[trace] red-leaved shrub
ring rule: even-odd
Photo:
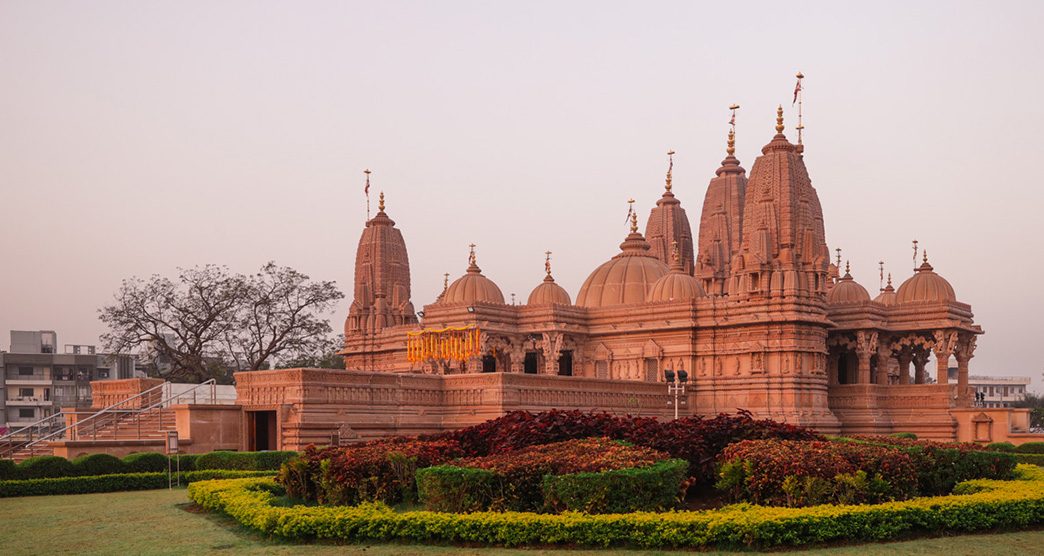
[[[462,455],[457,443],[452,440],[423,441],[398,438],[371,442],[360,446],[312,452],[318,460],[319,473],[315,490],[317,501],[326,504],[345,505],[368,501],[380,501],[391,504],[403,501],[414,501],[416,493],[415,474],[417,469],[440,464]]]
[[[910,455],[897,448],[866,444],[818,441],[749,440],[727,446],[722,453],[718,487],[728,491],[737,499],[768,505],[802,506],[826,503],[876,503],[889,500],[903,500],[917,495],[918,471]]]

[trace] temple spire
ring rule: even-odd
[[[665,183],[665,189],[668,193],[672,191],[672,182],[673,160],[673,156],[676,152],[672,149],[669,149],[667,153],[669,160],[669,166],[668,170],[666,174]]]

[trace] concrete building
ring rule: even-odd
[[[12,429],[27,425],[57,412],[63,407],[91,407],[91,381],[130,378],[134,376],[134,359],[130,356],[115,356],[97,353],[94,345],[65,345],[63,353],[59,353],[56,331],[10,331],[10,352],[0,353],[0,427]]]

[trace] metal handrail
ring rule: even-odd
[[[98,420],[105,415],[113,415],[112,423],[118,431],[119,425],[115,415],[129,413],[137,415],[137,422],[140,438],[140,416],[144,413],[162,407],[170,401],[179,398],[204,386],[210,386],[212,399],[216,397],[216,380],[212,378],[194,386],[188,390],[176,395],[169,396],[152,405],[146,407],[116,410],[116,407],[130,401],[141,397],[170,383],[163,383],[101,410],[60,430],[39,438],[26,444],[23,448],[31,448],[36,445],[62,435],[68,431],[72,431],[71,436],[78,436],[82,425],[93,421],[92,426],[93,439],[97,440]],[[160,414],[160,427],[162,427],[162,410]]]
[[[47,416],[21,428],[12,431],[0,437],[0,442],[7,440],[28,430],[41,425],[46,421],[55,420],[60,417],[63,417],[64,413],[60,411],[58,412]]]

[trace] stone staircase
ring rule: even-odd
[[[89,422],[77,428],[71,437],[56,440],[105,441],[138,440],[153,440],[162,442],[168,431],[176,430],[175,412],[167,408],[154,408],[148,410],[107,415],[98,418],[96,422]],[[54,450],[48,441],[28,447],[24,447],[13,452],[11,459],[18,462],[34,456],[53,455]]]

